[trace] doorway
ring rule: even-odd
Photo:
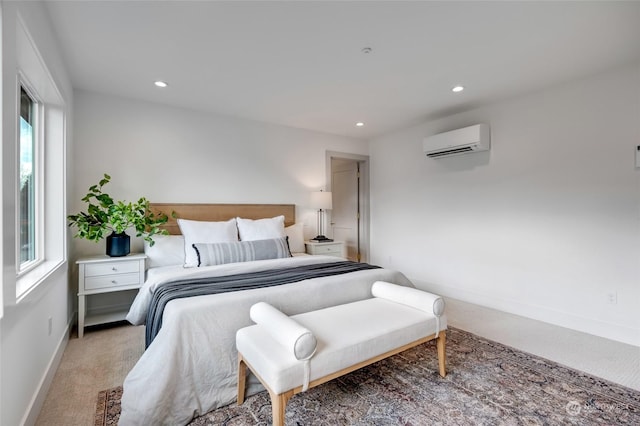
[[[327,152],[327,182],[331,185],[327,189],[332,192],[333,206],[330,215],[330,227],[334,240],[344,242],[346,256],[350,261],[367,262],[369,257],[369,158],[365,156],[334,152]]]

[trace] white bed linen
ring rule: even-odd
[[[335,262],[337,258],[331,258],[323,256],[296,256],[292,258],[273,259],[249,262],[234,263],[195,268],[185,268],[181,265],[177,265],[152,268],[148,270],[145,282],[139,291],[125,319],[135,325],[141,325],[145,323],[147,311],[152,300],[155,289],[165,283],[178,279],[198,278],[212,276],[222,276],[259,271],[263,270],[305,265],[319,263]],[[344,259],[337,259],[344,262]]]
[[[163,316],[163,326],[152,343],[125,379],[120,425],[185,425],[194,417],[236,401],[237,352],[235,346],[235,334],[238,329],[252,324],[249,315],[250,306],[260,301],[267,302],[288,315],[292,315],[364,299],[372,298],[371,287],[374,282],[380,280],[413,287],[409,280],[399,272],[382,269],[373,269],[272,287],[179,299],[167,303]],[[308,264],[336,262],[344,259],[325,256],[301,256],[292,258],[260,261],[185,270],[181,267],[166,267],[150,270],[146,281],[135,301],[127,318],[134,324],[142,324],[153,292],[159,286],[175,277],[196,277],[208,275],[226,275],[236,272],[246,272]],[[249,378],[247,396],[263,389],[256,379]]]

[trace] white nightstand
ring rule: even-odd
[[[78,310],[78,337],[82,339],[84,332],[84,327],[94,325],[124,320],[128,311],[121,311],[111,312],[94,315],[87,315],[86,306],[86,298],[93,295],[139,289],[144,282],[145,274],[145,264],[146,254],[131,254],[123,257],[111,257],[104,255],[85,258],[77,260],[79,267]]]
[[[307,253],[313,255],[324,255],[340,257],[345,257],[344,250],[344,243],[340,241],[325,242],[307,241],[305,243]]]

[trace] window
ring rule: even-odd
[[[37,208],[37,186],[38,171],[37,156],[38,152],[36,140],[36,118],[37,104],[25,89],[21,86],[20,90],[19,151],[19,176],[18,215],[18,237],[19,267],[20,272],[27,269],[38,261],[38,240],[37,235],[39,230]]]
[[[51,280],[47,279],[66,265],[66,243],[68,232],[65,215],[66,188],[66,169],[65,165],[66,141],[65,104],[64,99],[21,18],[18,16],[16,31],[17,66],[16,83],[13,87],[6,86],[3,96],[15,96],[14,127],[15,136],[13,152],[15,164],[12,171],[14,175],[15,207],[10,215],[15,223],[14,242],[16,280],[5,284],[4,305],[34,300],[40,293],[34,291]]]

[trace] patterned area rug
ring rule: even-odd
[[[457,329],[449,328],[447,338],[447,378],[438,376],[435,342],[429,342],[295,396],[287,403],[286,425],[561,425],[640,425],[640,392],[606,381]],[[248,398],[241,407],[234,404],[213,411],[193,420],[189,425],[268,425],[271,421],[271,407],[268,393],[262,392]],[[118,425],[122,387],[99,392],[95,425]]]

